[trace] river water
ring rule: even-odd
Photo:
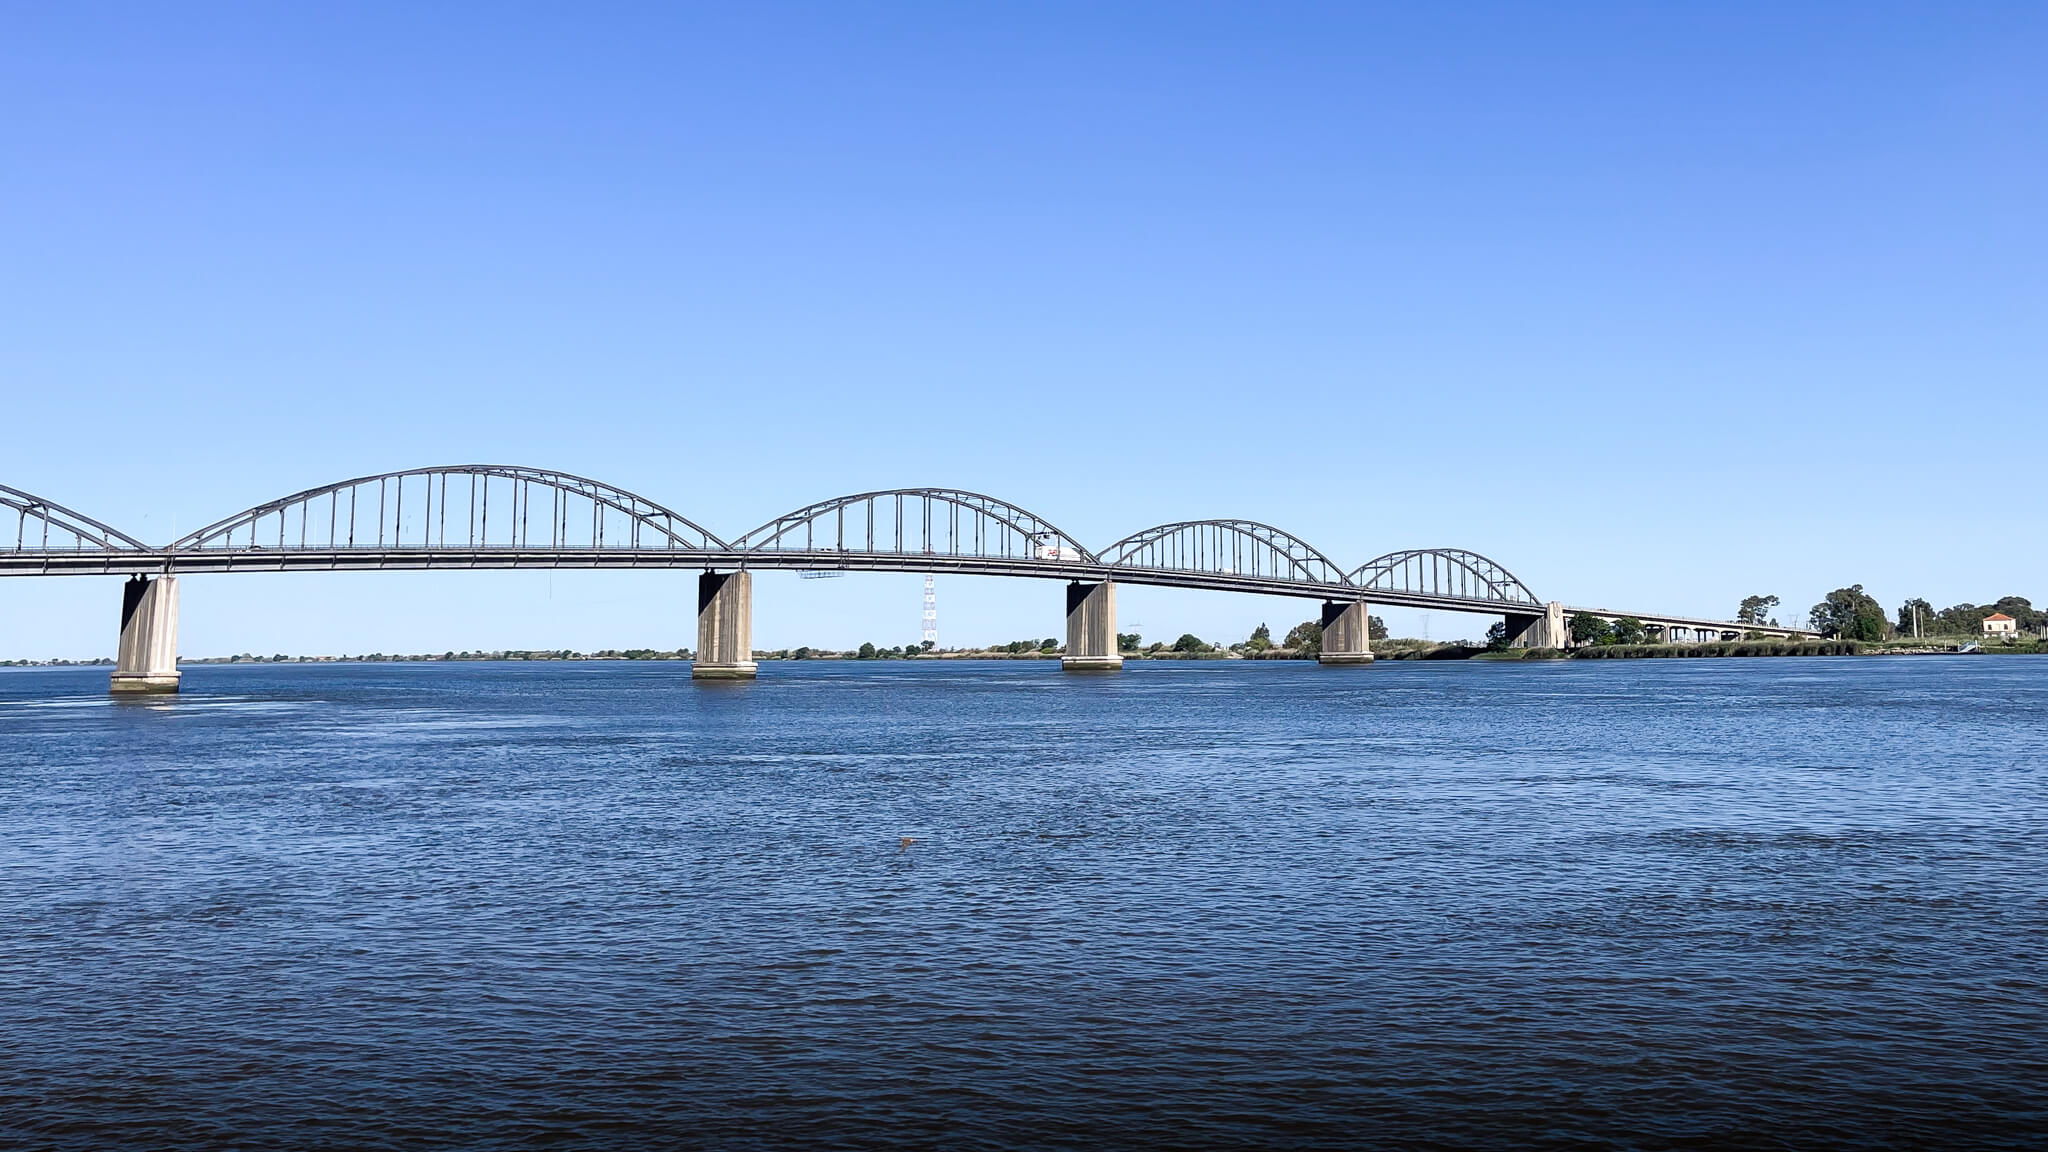
[[[1432,664],[1329,670],[1291,663],[1134,664],[1118,676],[1063,676],[1052,662],[780,663],[749,685],[691,685],[683,663],[190,666],[180,698],[143,704],[107,700],[104,670],[0,670],[0,1144],[57,1148],[556,1147],[1595,1147],[2039,1146],[2048,1129],[2048,659],[1968,657]]]

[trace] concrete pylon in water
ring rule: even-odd
[[[1375,660],[1370,648],[1370,621],[1368,605],[1362,601],[1345,602],[1324,602],[1321,615],[1322,644],[1317,663],[1324,666],[1368,665]]]
[[[1556,600],[1545,604],[1542,615],[1524,614],[1507,614],[1505,618],[1511,648],[1566,648],[1568,639],[1568,633],[1563,605]]]
[[[178,596],[176,576],[166,575],[152,579],[136,575],[124,584],[117,664],[109,682],[113,693],[177,693],[181,676],[177,666]]]
[[[706,572],[699,578],[697,648],[692,667],[692,679],[743,680],[755,678],[757,670],[751,647],[751,573],[744,571],[727,573]]]
[[[1096,584],[1070,583],[1067,587],[1067,644],[1061,667],[1068,671],[1111,671],[1120,669],[1123,662],[1118,650],[1114,582],[1104,581]]]

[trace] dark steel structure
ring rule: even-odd
[[[14,513],[17,521],[9,550],[0,551],[0,574],[53,572],[126,572],[154,570],[156,566],[132,567],[137,560],[157,555],[155,550],[110,526],[28,492],[0,484],[0,508]]]
[[[389,472],[308,489],[228,516],[161,548],[152,548],[100,522],[16,489],[0,487],[0,507],[16,512],[16,533],[0,547],[0,575],[117,574],[447,568],[666,568],[945,572],[1168,586],[1507,615],[1543,612],[1543,602],[1504,566],[1471,550],[1445,548],[1388,553],[1348,573],[1325,553],[1286,531],[1256,521],[1227,519],[1176,522],[1143,530],[1095,552],[1045,518],[992,496],[952,489],[915,488],[865,492],[817,502],[775,518],[729,542],[662,504],[617,487],[572,474],[515,466],[463,465]]]
[[[1468,550],[1449,548],[1400,551],[1370,561],[1346,577],[1355,586],[1378,594],[1397,593],[1470,599],[1512,605],[1539,606],[1542,602],[1517,577],[1496,562]]]

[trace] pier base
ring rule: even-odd
[[[1070,583],[1067,587],[1067,644],[1061,667],[1067,671],[1115,671],[1121,669],[1123,662],[1118,650],[1114,582],[1105,581],[1097,584]]]
[[[1324,602],[1321,615],[1322,647],[1317,662],[1323,666],[1345,666],[1368,665],[1374,662],[1374,656],[1370,649],[1369,605],[1362,601]]]
[[[727,573],[706,572],[700,577],[698,603],[698,641],[691,674],[693,679],[714,680],[750,680],[756,677],[757,665],[752,656],[751,641],[751,573],[744,571]]]
[[[1511,648],[1553,648],[1562,649],[1568,646],[1569,635],[1562,603],[1554,600],[1545,605],[1542,615],[1524,614],[1509,614],[1505,616]]]
[[[177,667],[178,597],[176,577],[167,575],[152,579],[136,575],[123,586],[123,600],[117,662],[110,679],[110,691],[117,694],[165,694],[178,692],[181,675]]]

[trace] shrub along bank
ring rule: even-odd
[[[1584,647],[1569,653],[1574,659],[1798,656],[1859,655],[1869,650],[1870,646],[1853,640],[1784,641],[1747,640],[1696,644],[1612,645]]]

